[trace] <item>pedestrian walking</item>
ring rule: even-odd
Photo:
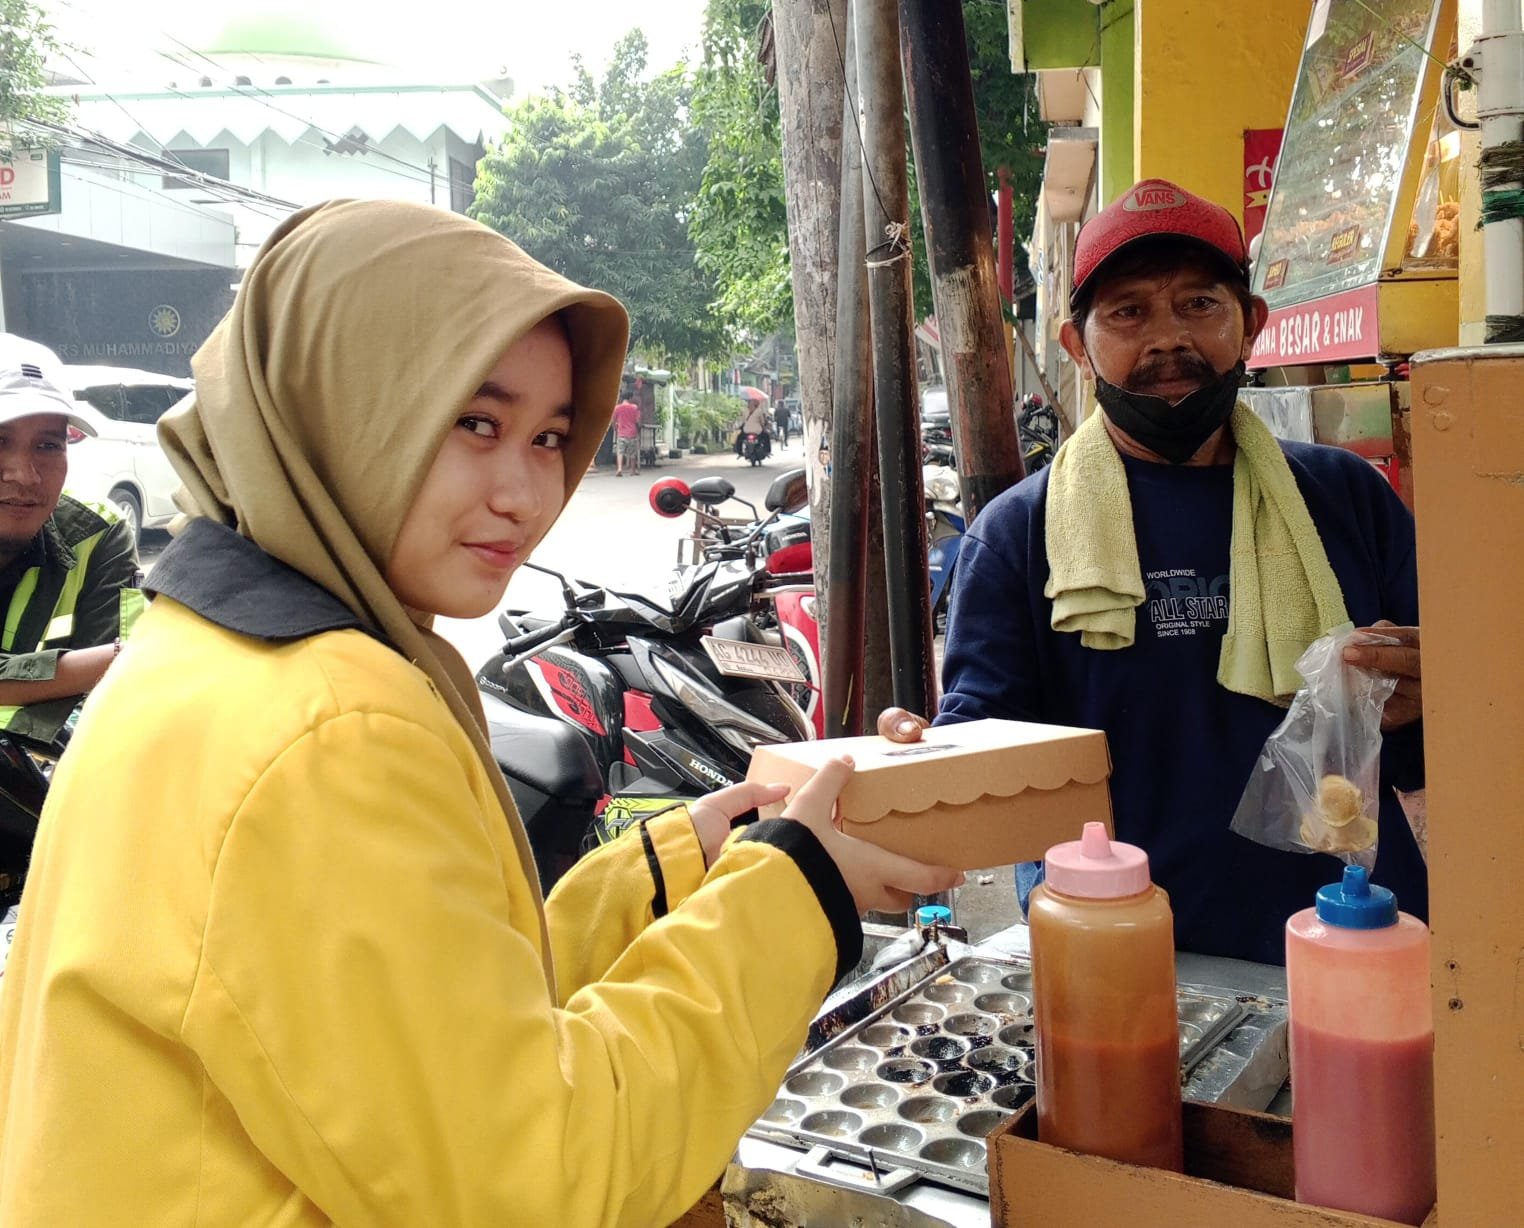
[[[615,434],[616,464],[616,477],[622,477],[627,470],[633,475],[640,472],[640,444],[641,414],[639,407],[628,399],[623,399],[615,407],[613,413],[613,423]]]

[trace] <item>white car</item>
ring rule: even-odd
[[[64,365],[60,370],[69,392],[95,413],[88,413],[99,434],[94,438],[70,430],[69,467],[65,490],[79,498],[112,505],[133,527],[135,538],[144,530],[167,526],[177,512],[172,498],[181,483],[157,440],[156,425],[160,416],[194,389],[193,381],[135,369],[107,366]]]

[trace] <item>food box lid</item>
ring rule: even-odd
[[[920,742],[905,744],[874,736],[823,740],[757,747],[748,776],[752,781],[796,783],[801,768],[812,771],[844,753],[855,760],[856,770],[841,794],[841,807],[856,823],[871,822],[891,813],[916,814],[939,806],[968,804],[986,796],[1014,798],[1030,789],[1056,790],[1072,784],[1095,784],[1108,778],[1111,766],[1105,734],[1098,730],[993,719],[927,728]]]

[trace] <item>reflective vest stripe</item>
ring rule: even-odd
[[[19,628],[20,621],[36,590],[41,569],[34,567],[27,570],[18,584],[6,615],[3,640],[0,640],[0,649],[8,653],[14,651],[15,636]]]
[[[43,644],[72,632],[75,611],[93,551],[107,532],[103,529],[73,548],[77,564],[68,573],[45,632]],[[33,567],[26,572],[18,584],[6,614],[3,638],[0,638],[0,650],[12,653],[21,620],[37,589],[41,569]],[[122,589],[119,595],[119,614],[121,635],[125,637],[144,609],[145,602],[140,589]],[[17,706],[0,706],[0,730],[7,729],[21,708]]]

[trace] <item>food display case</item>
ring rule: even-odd
[[[1453,342],[1457,329],[1459,136],[1437,104],[1443,56],[1454,39],[1453,0],[1390,0],[1376,7],[1354,0],[1320,0],[1312,15],[1254,271],[1253,288],[1271,306],[1270,318],[1249,362],[1252,368],[1402,359],[1423,347]]]
[[[1455,344],[1458,330],[1460,134],[1439,104],[1442,64],[1455,39],[1455,0],[1388,0],[1377,6],[1357,0],[1319,0],[1313,8],[1253,274],[1253,290],[1269,304],[1270,316],[1248,362],[1262,386],[1245,398],[1284,437],[1347,446],[1376,464],[1411,506],[1411,465],[1407,451],[1405,359],[1420,349]]]

